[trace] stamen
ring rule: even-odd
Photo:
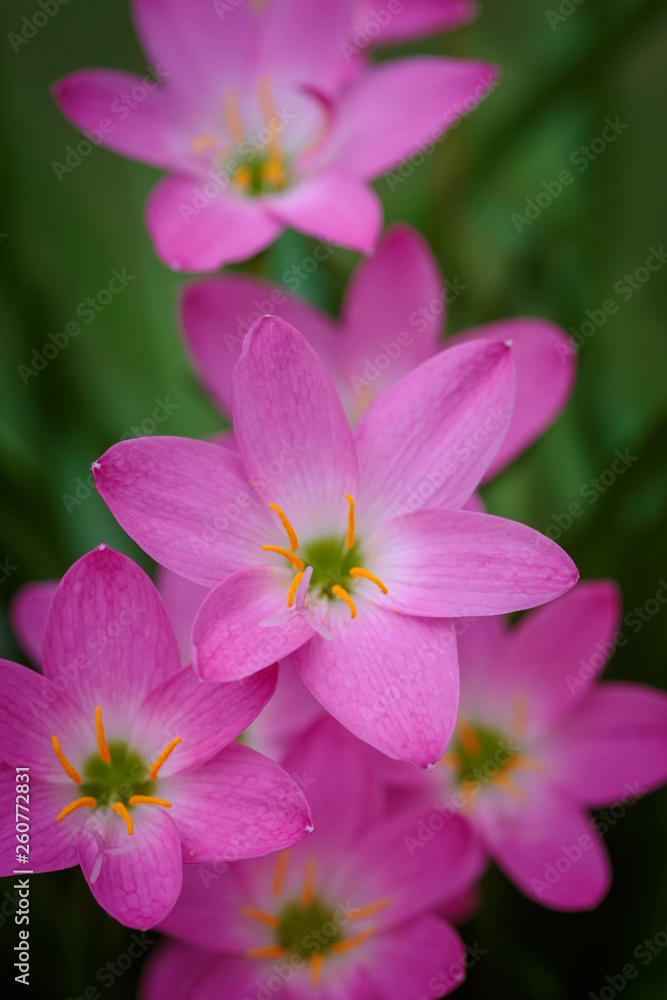
[[[267,145],[268,153],[268,160],[262,171],[263,178],[278,187],[285,185],[285,177],[282,152],[278,136],[271,124],[271,120],[275,116],[276,110],[272,95],[272,81],[268,76],[259,81],[257,90],[260,104],[270,135]]]
[[[379,578],[365,569],[360,567],[354,567],[349,570],[349,575],[354,578],[358,578],[360,577],[368,580],[377,585],[385,596],[388,592],[387,588]]]
[[[458,732],[461,743],[466,753],[472,756],[478,753],[481,749],[481,742],[475,730],[467,718],[463,713],[459,712],[457,727]]]
[[[264,947],[247,949],[245,953],[247,957],[254,958],[279,958],[285,955],[285,949],[279,945],[275,945]]]
[[[318,986],[320,981],[322,970],[326,956],[320,953],[312,956],[310,962],[311,985],[314,987]]]
[[[57,822],[60,822],[64,818],[75,810],[82,807],[95,808],[97,804],[94,797],[86,796],[78,799],[70,803],[61,810],[57,817]]]
[[[131,806],[142,804],[154,804],[166,807],[171,807],[172,803],[164,799],[146,795],[139,795],[132,795],[128,800],[128,804]]]
[[[544,774],[548,772],[548,765],[543,761],[526,755],[520,754],[515,757],[510,759],[505,765],[505,770],[523,770],[540,775]]]
[[[289,608],[293,607],[294,597],[304,574],[303,571],[299,571],[294,577],[289,588],[287,599],[287,607]]]
[[[305,875],[305,882],[300,901],[302,906],[306,907],[311,905],[315,897],[315,879],[316,863],[314,858],[308,858],[305,863],[306,874]]]
[[[343,954],[359,946],[375,934],[375,929],[370,929],[354,937],[338,942],[331,944],[330,951],[336,954]]]
[[[52,743],[56,756],[68,777],[77,783],[81,783],[82,779],[76,770],[67,759],[61,750],[57,736],[52,736]]]
[[[125,823],[127,828],[128,835],[133,835],[133,821],[125,805],[121,802],[116,802],[112,804],[112,809],[117,815],[121,816]]]
[[[362,919],[372,915],[385,909],[391,905],[392,901],[390,897],[386,897],[373,904],[360,908],[355,908],[350,914],[350,919],[355,920]]]
[[[281,893],[288,864],[289,860],[289,850],[283,850],[278,855],[275,874],[272,886],[272,895],[277,896]]]
[[[527,801],[529,797],[526,791],[517,783],[513,777],[505,770],[500,772],[491,779],[491,783],[495,785],[515,802],[520,805],[524,805]]]
[[[347,604],[351,612],[351,619],[356,618],[356,607],[349,594],[339,585],[334,585],[330,588],[332,593]]]
[[[265,551],[274,552],[283,556],[298,570],[305,570],[305,563],[297,556],[280,546],[264,545],[261,547]]]
[[[237,146],[246,139],[246,135],[239,109],[239,99],[238,91],[232,88],[223,94],[223,106],[225,119],[229,135],[233,143]]]
[[[441,759],[442,764],[456,769],[460,769],[462,765],[461,757],[457,754],[452,752],[446,752]]]
[[[462,805],[462,809],[464,813],[471,813],[475,800],[479,792],[481,786],[476,781],[468,779],[461,784],[461,793],[463,798]]]
[[[269,507],[275,511],[280,519],[289,539],[292,553],[298,549],[298,538],[292,526],[281,508],[276,503],[270,503]]]
[[[345,494],[345,497],[349,504],[348,521],[348,527],[346,539],[346,547],[351,549],[354,543],[355,527],[355,506],[353,498],[349,494]]]
[[[191,142],[191,151],[194,155],[198,155],[216,146],[219,140],[214,136],[210,134],[200,134]]]
[[[278,929],[280,926],[280,921],[276,916],[269,914],[250,906],[244,905],[241,908],[241,913],[273,929]]]
[[[239,166],[232,178],[234,184],[243,190],[246,190],[252,184],[252,173],[250,168],[246,166]]]
[[[107,764],[111,763],[111,758],[109,748],[106,739],[102,719],[102,709],[98,705],[95,710],[95,715],[96,731],[99,754],[102,761]]]
[[[149,768],[149,777],[151,780],[155,780],[160,769],[176,746],[181,742],[181,738],[177,737],[171,741],[156,760]]]

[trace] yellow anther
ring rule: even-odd
[[[365,569],[360,567],[354,567],[349,570],[349,575],[354,578],[358,578],[360,577],[368,580],[375,584],[380,589],[382,593],[386,595],[388,592],[387,588],[379,578]]]
[[[127,828],[128,835],[133,835],[133,821],[125,805],[121,802],[115,802],[112,806],[112,810],[124,820]]]
[[[181,738],[177,737],[171,741],[156,760],[151,765],[149,769],[149,777],[151,780],[155,780],[160,769],[176,746],[181,742]]]
[[[310,969],[311,985],[314,987],[318,986],[320,981],[322,970],[326,956],[320,953],[312,956],[310,962]]]
[[[383,910],[390,906],[392,902],[391,897],[384,897],[375,903],[361,908],[354,908],[349,915],[351,920],[356,920],[365,918]]]
[[[288,590],[287,603],[288,608],[292,608],[295,595],[304,574],[304,572],[302,571],[297,572],[292,581]]]
[[[458,754],[451,752],[447,752],[441,757],[440,763],[444,765],[459,770],[462,766],[462,760]]]
[[[240,166],[233,175],[233,184],[245,191],[252,183],[252,170],[247,166]]]
[[[75,810],[82,807],[95,808],[97,804],[94,797],[86,796],[78,799],[70,803],[60,811],[57,817],[57,821],[59,822]]]
[[[191,142],[191,151],[194,155],[198,155],[216,146],[219,140],[214,136],[210,134],[200,134]]]
[[[528,794],[515,780],[506,770],[502,770],[490,780],[497,787],[519,805],[524,805],[528,799]]]
[[[476,798],[481,786],[478,782],[472,779],[468,779],[463,782],[461,786],[462,802],[462,809],[464,813],[468,813],[472,810]]]
[[[351,614],[350,616],[353,620],[356,616],[356,607],[349,594],[339,585],[333,585],[331,589],[332,594],[333,594],[346,603],[350,609]]]
[[[288,864],[290,854],[289,850],[283,850],[278,855],[272,888],[272,894],[277,897],[281,893]]]
[[[314,858],[308,858],[305,863],[305,881],[300,900],[301,904],[305,907],[311,905],[315,897],[315,883],[316,863]]]
[[[286,176],[281,162],[277,159],[272,158],[262,167],[261,172],[262,180],[272,186],[279,189],[285,186],[286,182]]]
[[[476,755],[481,749],[481,743],[478,735],[473,727],[467,718],[463,713],[459,712],[457,723],[457,729],[460,741],[465,752],[470,755]]]
[[[277,131],[272,122],[276,115],[275,103],[272,94],[272,81],[268,76],[259,81],[257,90],[260,104],[269,132],[269,138],[267,142],[268,156],[268,161],[262,170],[263,178],[272,183],[277,187],[282,187],[285,183],[284,163]]]
[[[276,503],[270,503],[269,507],[276,512],[288,536],[292,553],[297,551],[298,545],[298,538],[291,524],[282,510]]]
[[[264,947],[247,949],[245,953],[247,957],[254,958],[279,958],[285,956],[285,949],[279,945],[275,945]]]
[[[247,905],[243,905],[241,908],[242,915],[247,916],[273,929],[278,929],[280,926],[280,921],[278,917]]]
[[[348,519],[348,526],[346,540],[346,547],[351,549],[354,543],[355,527],[355,506],[353,498],[349,494],[345,494],[345,498],[348,502],[349,506]]]
[[[144,795],[133,795],[128,800],[128,805],[133,806],[143,804],[154,804],[170,808],[172,803],[164,799],[152,796]]]
[[[371,937],[376,932],[373,928],[356,936],[339,942],[333,943],[330,947],[330,952],[337,954],[343,954],[356,948],[362,944]]]
[[[68,777],[77,783],[81,783],[82,779],[76,770],[67,759],[61,750],[57,736],[53,735],[52,740],[53,747],[57,758]]]
[[[229,89],[223,96],[223,107],[226,125],[230,138],[235,145],[238,145],[246,139],[246,135],[239,109],[239,97],[237,89]]]
[[[544,774],[548,772],[548,766],[544,761],[523,754],[519,754],[511,759],[505,764],[505,770],[521,770],[540,775]]]
[[[265,551],[274,552],[285,557],[297,570],[305,570],[305,563],[297,556],[280,546],[265,545],[261,547]]]
[[[106,740],[104,728],[102,720],[102,709],[98,705],[95,710],[95,718],[97,742],[100,757],[103,762],[108,764],[112,761],[108,745]]]

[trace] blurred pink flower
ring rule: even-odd
[[[359,60],[352,73],[342,50],[352,33],[359,0],[276,0],[263,4],[241,3],[222,16],[209,0],[134,0],[134,18],[140,39],[154,63],[154,71],[143,78],[112,70],[81,70],[54,84],[55,99],[68,118],[97,142],[120,153],[169,171],[151,194],[147,208],[147,224],[159,256],[172,268],[202,271],[249,258],[273,242],[286,226],[368,253],[373,250],[381,225],[382,205],[368,183],[435,140],[487,95],[498,75],[494,67],[480,62],[420,56],[369,67]]]
[[[150,927],[167,915],[181,890],[183,863],[253,856],[291,845],[310,829],[309,809],[297,785],[280,767],[249,748],[232,742],[272,696],[276,669],[267,670],[237,685],[203,686],[189,669],[182,669],[176,641],[158,595],[149,579],[130,559],[102,545],[76,562],[59,583],[49,608],[43,640],[43,675],[7,660],[0,663],[3,697],[0,709],[0,791],[4,821],[0,875],[16,870],[17,842],[9,829],[16,792],[16,767],[29,768],[30,824],[29,868],[37,873],[80,865],[97,901],[120,922],[138,928]]]
[[[259,861],[240,861],[223,871],[212,866],[191,867],[185,874],[183,894],[160,929],[179,940],[166,942],[149,960],[140,991],[141,1000],[178,996],[179,1000],[235,1000],[277,992],[287,1000],[401,1000],[424,995],[441,996],[455,988],[466,976],[463,944],[451,926],[433,911],[471,890],[485,863],[467,824],[457,815],[443,823],[431,846],[411,853],[404,839],[425,817],[421,809],[386,818],[379,777],[383,764],[381,756],[359,742],[330,719],[315,725],[285,764],[289,771],[299,776],[312,807],[316,832],[300,845]]]
[[[351,46],[354,51],[359,51],[370,45],[382,45],[402,41],[456,28],[472,20],[477,16],[479,8],[475,0],[404,0],[359,0],[355,14],[355,22]]]
[[[312,694],[345,726],[389,755],[425,766],[438,760],[450,739],[458,708],[458,668],[452,616],[490,615],[533,606],[562,594],[576,582],[576,568],[560,547],[523,524],[459,509],[470,497],[501,442],[511,408],[514,376],[510,349],[501,342],[475,341],[438,354],[377,397],[352,432],[333,384],[318,356],[295,329],[279,318],[264,318],[248,333],[234,374],[233,414],[238,453],[209,443],[179,438],[145,438],[119,442],[92,466],[99,492],[125,530],[163,566],[213,590],[203,602],[193,629],[193,666],[207,680],[238,680],[288,655]],[[409,499],[424,482],[430,489],[416,511]]]
[[[349,419],[353,424],[377,395],[440,350],[449,297],[460,293],[454,285],[444,284],[428,246],[416,232],[404,224],[386,231],[373,258],[361,262],[351,280],[338,324],[308,302],[279,287],[243,275],[231,274],[194,282],[184,290],[181,313],[186,342],[197,373],[215,401],[227,415],[231,410],[232,372],[250,325],[263,314],[272,313],[295,325],[321,357],[335,383]],[[480,338],[511,343],[517,372],[516,398],[507,434],[486,472],[486,478],[496,474],[539,436],[559,415],[571,392],[575,370],[575,358],[564,330],[546,321],[532,318],[516,318],[487,324],[448,340],[446,346]],[[220,441],[229,447],[230,439]]]

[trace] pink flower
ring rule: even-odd
[[[465,953],[457,933],[433,910],[470,888],[482,872],[483,860],[467,825],[458,815],[441,824],[431,843],[411,853],[404,841],[433,811],[418,809],[386,819],[378,780],[379,756],[343,731],[333,720],[325,720],[311,731],[285,765],[302,779],[313,810],[317,831],[296,848],[256,861],[240,861],[224,871],[208,865],[190,869],[185,875],[183,894],[160,929],[180,940],[166,942],[149,961],[140,992],[141,1000],[155,1000],[174,995],[173,984],[180,983],[179,1000],[241,1000],[248,997],[276,995],[289,1000],[388,1000],[444,995],[458,985],[465,976]]]
[[[342,48],[353,32],[358,0],[281,0],[256,6],[246,1],[222,16],[209,0],[133,0],[136,28],[155,69],[143,78],[111,70],[82,70],[55,84],[56,101],[69,119],[101,145],[169,172],[150,195],[146,220],[159,256],[174,269],[211,270],[229,262],[245,260],[271,244],[286,226],[365,252],[372,252],[381,226],[381,205],[368,183],[436,139],[487,95],[498,74],[493,67],[479,62],[418,56],[371,68],[360,64],[352,74]]]
[[[418,780],[430,787],[432,799],[435,784],[442,813],[460,806],[478,833],[488,853],[527,896],[557,910],[577,910],[595,907],[607,892],[610,881],[609,861],[601,837],[607,828],[604,819],[592,820],[587,811],[621,803],[627,808],[641,796],[667,780],[667,694],[635,683],[595,683],[617,640],[622,641],[619,596],[612,582],[583,582],[561,599],[526,616],[518,627],[508,630],[497,617],[478,621],[460,634],[461,709],[455,738],[437,770]]]
[[[456,28],[470,21],[478,15],[478,5],[473,0],[396,0],[358,0],[352,45],[362,50],[369,45],[382,45],[402,41]]]
[[[241,352],[244,337],[251,324],[263,314],[273,313],[296,326],[320,355],[334,381],[350,421],[354,423],[376,395],[439,351],[449,297],[458,294],[456,285],[443,284],[434,259],[424,240],[408,226],[398,225],[384,235],[373,258],[360,262],[343,304],[341,321],[337,324],[306,301],[282,289],[243,275],[231,274],[192,283],[184,292],[181,312],[187,346],[197,372],[217,404],[228,414],[231,410],[232,370]],[[486,479],[508,464],[552,423],[567,401],[573,384],[575,362],[566,333],[551,323],[537,319],[520,318],[487,324],[450,340],[450,344],[481,338],[511,343],[517,370],[517,391],[509,429],[486,473]],[[308,274],[293,274],[296,282]]]
[[[181,669],[177,644],[156,590],[146,576],[129,558],[102,546],[77,561],[60,582],[49,609],[43,641],[43,675],[7,660],[0,663],[3,698],[0,708],[0,783],[4,823],[0,874],[10,874],[17,866],[18,847],[13,832],[16,768],[28,768],[30,829],[29,866],[33,872],[50,871],[80,865],[97,901],[113,916],[132,927],[147,928],[165,917],[178,897],[182,881],[182,863],[253,856],[290,845],[305,835],[310,825],[309,809],[297,785],[277,765],[246,747],[232,742],[266,703],[275,688],[275,668],[235,685],[202,686],[190,669]]]
[[[333,384],[319,358],[296,330],[279,318],[260,319],[247,336],[234,374],[233,415],[238,454],[211,443],[175,438],[145,438],[119,442],[92,466],[99,492],[125,530],[162,565],[213,590],[202,605],[193,629],[194,667],[205,680],[238,680],[287,655],[315,697],[348,728],[386,753],[425,766],[438,760],[446,746],[455,723],[458,686],[456,644],[451,617],[495,614],[547,602],[570,588],[577,578],[574,564],[554,542],[518,522],[458,509],[468,500],[500,444],[513,397],[513,366],[510,348],[499,342],[475,341],[436,355],[375,399],[352,433]]]

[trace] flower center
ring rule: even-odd
[[[293,955],[309,961],[311,983],[314,987],[319,984],[325,959],[351,951],[361,945],[375,933],[373,926],[361,932],[346,936],[345,929],[347,923],[368,918],[390,906],[392,901],[387,897],[365,907],[348,909],[330,904],[316,894],[316,867],[314,858],[305,862],[305,874],[302,892],[298,898],[286,901],[275,914],[244,905],[240,913],[272,929],[275,943],[262,947],[249,949],[246,953],[251,958],[278,958]],[[279,853],[272,885],[272,895],[278,903],[282,894],[290,853],[287,849]]]
[[[348,524],[345,536],[320,538],[303,545],[302,556],[298,555],[299,545],[297,534],[282,509],[275,503],[268,504],[279,518],[288,538],[290,549],[272,545],[263,545],[263,550],[282,555],[297,571],[288,590],[287,605],[290,609],[294,602],[295,595],[307,567],[313,567],[309,586],[315,587],[318,597],[330,600],[335,597],[347,604],[352,619],[356,617],[356,607],[350,595],[358,578],[363,578],[372,582],[386,595],[387,589],[380,579],[361,566],[361,550],[355,540],[355,507],[353,498],[347,493],[345,497],[348,503]]]
[[[84,774],[83,779],[62,752],[57,735],[51,738],[56,756],[69,778],[81,787],[82,795],[64,808],[57,817],[58,822],[77,809],[81,807],[110,809],[123,818],[129,835],[133,835],[133,822],[130,810],[137,805],[154,804],[171,807],[170,802],[152,795],[158,772],[172,751],[181,741],[180,737],[173,739],[152,765],[147,766],[142,757],[121,741],[107,742],[102,719],[102,711],[99,705],[95,711],[98,752],[88,757],[82,769]]]

